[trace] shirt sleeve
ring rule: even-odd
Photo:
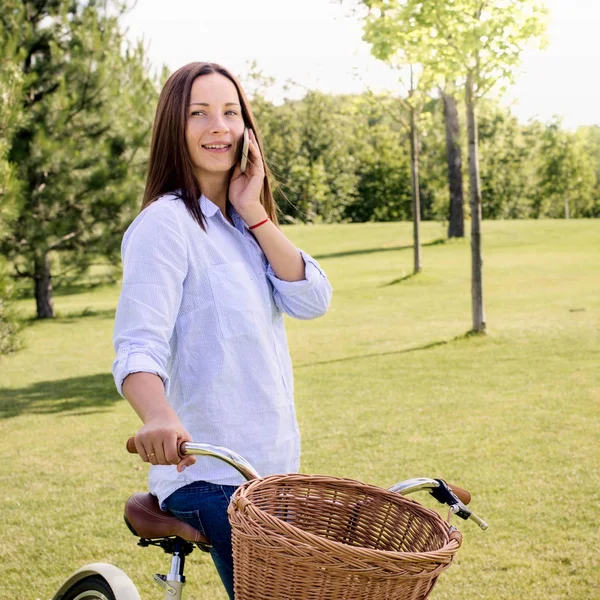
[[[184,281],[187,271],[187,250],[175,208],[167,199],[156,201],[144,210],[132,224],[125,234],[122,245],[123,278],[122,289],[116,312],[113,343],[117,355],[113,363],[113,374],[118,392],[122,395],[122,383],[128,375],[135,372],[150,372],[160,376],[165,386],[165,393],[169,394],[169,379],[166,367],[170,353],[170,341],[181,302]]]
[[[273,294],[275,303],[280,310],[292,317],[304,320],[312,319],[321,316],[327,312],[330,304],[332,293],[332,287],[326,275],[319,265],[316,260],[300,249],[299,251],[305,264],[305,279],[298,281],[291,282],[278,279],[269,263],[267,267],[267,275],[273,286]]]

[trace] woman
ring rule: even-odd
[[[256,124],[239,82],[223,67],[210,63],[191,63],[173,74],[162,89],[155,119],[145,194],[141,212],[123,236],[123,286],[116,314],[114,344],[117,355],[112,369],[118,390],[130,402],[144,424],[136,435],[136,445],[142,459],[151,463],[148,486],[163,507],[205,533],[213,543],[212,557],[229,595],[233,599],[231,533],[226,513],[229,498],[242,480],[235,470],[214,459],[177,458],[178,442],[191,440],[226,446],[247,458],[262,476],[297,471],[299,464],[299,434],[294,410],[292,367],[284,329],[283,313],[303,320],[318,317],[328,310],[332,288],[317,262],[292,244],[277,226],[276,210]],[[249,130],[248,164],[243,174],[239,165],[240,151],[245,127]]]

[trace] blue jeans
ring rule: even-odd
[[[181,520],[186,522],[206,535],[212,543],[211,556],[221,579],[230,599],[234,599],[233,584],[233,563],[231,533],[231,527],[228,520],[227,511],[230,499],[237,486],[219,485],[203,481],[198,481],[177,490],[164,501],[166,508]]]

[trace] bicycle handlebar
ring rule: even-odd
[[[471,496],[468,491],[448,483],[441,479],[415,478],[398,483],[387,490],[403,495],[407,495],[413,492],[421,490],[429,490],[430,494],[439,502],[443,504],[448,504],[452,513],[465,520],[470,519],[474,521],[480,528],[484,530],[488,528],[487,523],[465,506],[471,501]]]
[[[430,494],[441,503],[449,505],[451,512],[465,520],[470,519],[477,523],[483,530],[488,528],[488,524],[466,507],[471,500],[471,495],[467,490],[448,483],[441,479],[415,478],[395,484],[387,490],[404,495],[421,490],[429,490]],[[227,448],[211,444],[182,441],[177,449],[180,458],[190,455],[197,455],[213,457],[222,460],[237,470],[247,481],[261,477],[248,461],[235,452]],[[126,448],[128,452],[134,454],[138,453],[135,444],[135,437],[127,439]]]
[[[187,442],[184,441],[179,444],[178,451],[179,457],[182,458],[188,455],[197,455],[213,457],[222,460],[234,468],[248,481],[260,477],[250,463],[240,455],[227,448],[210,444]],[[126,448],[129,453],[138,454],[135,444],[135,437],[127,439]]]

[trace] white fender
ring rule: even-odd
[[[69,587],[81,580],[89,576],[98,575],[104,578],[112,589],[115,595],[118,600],[141,600],[140,596],[135,586],[131,580],[122,570],[115,566],[107,563],[93,563],[85,566],[74,572],[53,597],[52,600],[60,600]]]

